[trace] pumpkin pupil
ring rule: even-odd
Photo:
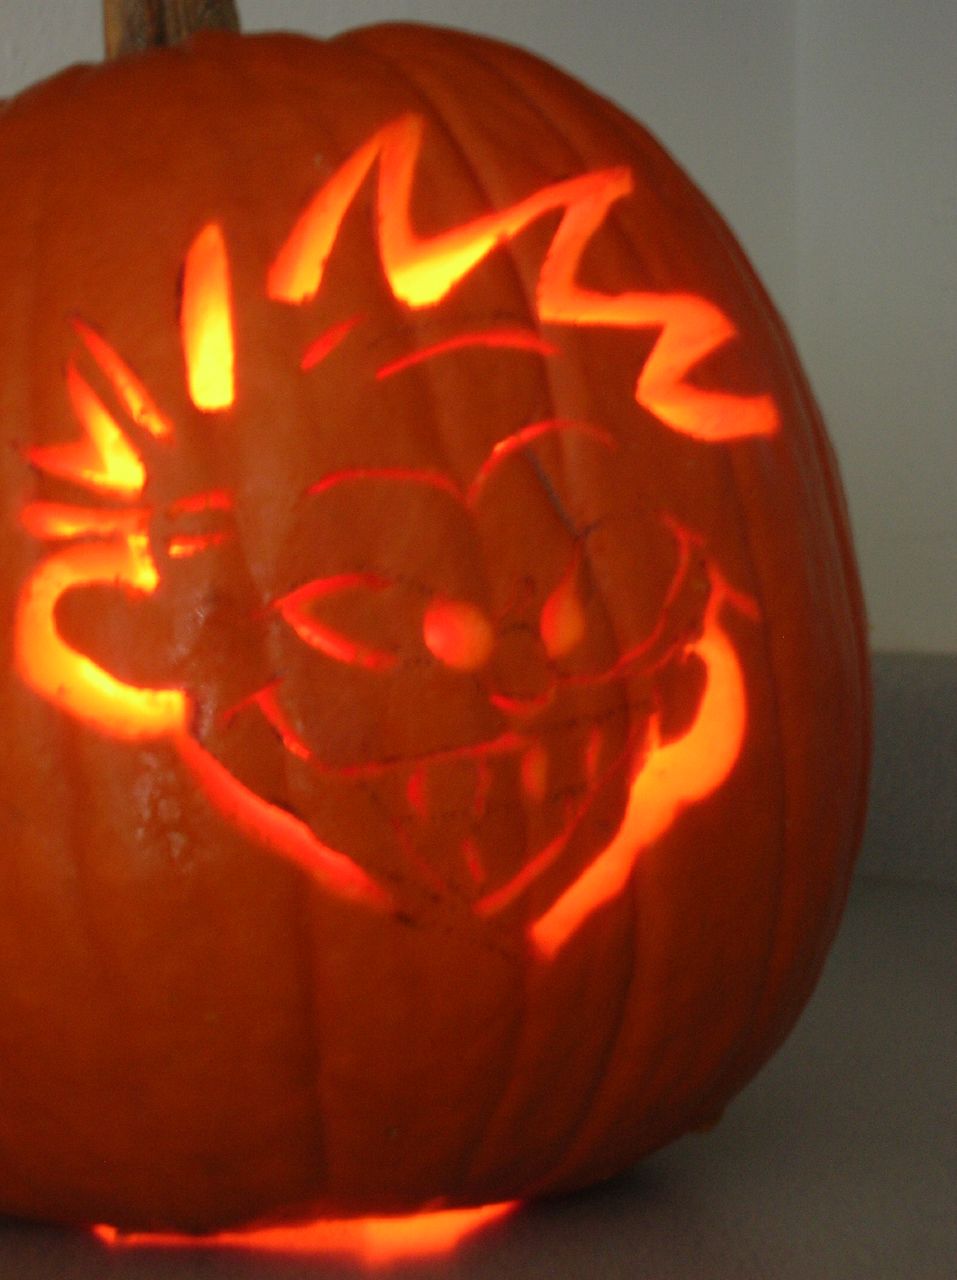
[[[484,666],[491,654],[494,642],[492,626],[481,610],[469,602],[434,599],[427,608],[423,620],[423,636],[426,646],[435,657],[454,670],[473,671]]]
[[[559,658],[571,652],[584,638],[586,623],[584,609],[576,588],[576,565],[574,563],[547,598],[541,612],[539,625],[542,642],[549,658]]]

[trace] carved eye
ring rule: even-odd
[[[272,605],[303,643],[336,661],[373,670],[388,670],[396,664],[396,654],[379,646],[364,643],[323,621],[316,615],[314,607],[317,603],[333,601],[358,592],[367,595],[381,594],[389,587],[388,580],[371,573],[344,573],[314,580],[274,601]]]
[[[423,638],[426,646],[435,657],[454,670],[473,671],[482,667],[491,655],[494,643],[494,632],[490,622],[478,607],[468,602],[437,598],[427,606],[423,619]]]
[[[559,658],[571,652],[583,639],[586,627],[584,608],[577,589],[577,559],[571,566],[548,597],[541,611],[539,622],[540,635],[546,652],[550,658]]]

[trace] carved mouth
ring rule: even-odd
[[[275,732],[283,747],[293,756],[306,763],[320,776],[353,781],[371,779],[411,767],[433,765],[467,759],[482,759],[498,755],[521,752],[530,744],[531,738],[514,730],[505,730],[495,737],[471,743],[458,744],[426,752],[400,756],[387,756],[368,761],[341,764],[324,761],[293,726],[280,701],[281,681],[273,681],[227,710],[220,719],[226,729],[237,715],[253,706],[258,709]]]
[[[738,760],[744,742],[748,717],[748,703],[741,661],[721,618],[728,607],[756,618],[754,603],[730,588],[714,565],[708,566],[711,585],[700,636],[688,642],[685,652],[698,658],[705,669],[705,683],[693,721],[676,739],[663,740],[659,717],[653,714],[640,744],[627,744],[632,756],[626,809],[613,836],[592,855],[548,909],[529,924],[529,940],[544,956],[555,955],[596,909],[623,891],[637,859],[669,829],[682,811],[720,787]],[[337,896],[380,911],[396,908],[390,892],[349,856],[323,843],[303,821],[271,804],[245,786],[190,735],[180,734],[172,740],[210,803],[239,830],[302,867]],[[590,807],[592,791],[566,815],[565,826],[510,878],[472,903],[475,914],[486,919],[506,909],[558,862]]]

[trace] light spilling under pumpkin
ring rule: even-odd
[[[244,1250],[285,1255],[305,1254],[311,1258],[345,1256],[373,1269],[412,1259],[438,1258],[450,1254],[468,1238],[517,1211],[518,1204],[502,1203],[469,1209],[428,1211],[410,1215],[339,1220],[329,1219],[303,1224],[229,1232],[202,1237],[155,1233],[123,1233],[106,1224],[94,1227],[94,1235],[107,1246],[119,1250],[143,1248],[206,1248]]]

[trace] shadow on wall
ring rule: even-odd
[[[874,655],[875,742],[869,816],[859,874],[957,884],[957,659],[957,655],[928,655],[905,653],[881,653]]]

